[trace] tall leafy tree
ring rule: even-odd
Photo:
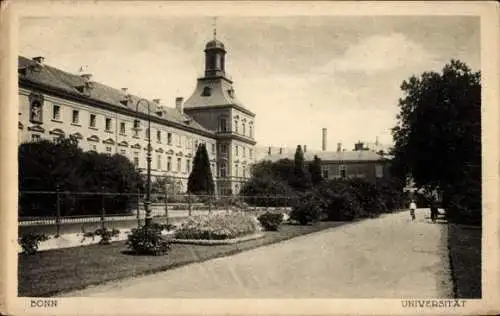
[[[198,148],[195,157],[193,161],[193,167],[188,179],[188,192],[195,194],[214,194],[214,183],[211,171],[208,153],[205,144],[198,145]]]
[[[465,64],[457,60],[453,60],[444,66],[441,73],[433,72],[425,72],[418,77],[413,76],[403,82],[401,86],[404,96],[399,101],[400,112],[397,117],[398,121],[392,131],[395,142],[393,167],[393,171],[402,178],[411,176],[418,187],[423,187],[430,190],[437,189],[443,192],[444,203],[453,218],[471,221],[480,219],[481,209],[481,89],[480,72],[474,72]]]

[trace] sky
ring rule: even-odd
[[[247,17],[218,16],[217,21],[217,38],[223,42],[228,52],[226,58],[226,73],[233,79],[236,96],[250,110],[256,114],[255,137],[259,145],[295,148],[297,144],[305,144],[311,149],[321,149],[321,128],[328,128],[328,150],[335,150],[337,142],[350,149],[356,141],[392,143],[391,129],[395,124],[398,111],[398,98],[402,97],[400,86],[403,80],[430,70],[438,71],[453,58],[465,62],[474,70],[480,70],[480,39],[479,18],[461,16],[323,16]],[[213,36],[213,19],[207,16],[173,17],[96,16],[92,17],[22,17],[19,27],[19,54],[26,57],[44,56],[47,64],[76,74],[81,66],[86,66],[95,81],[117,88],[127,87],[130,93],[151,99],[160,98],[165,105],[174,107],[176,97],[181,96],[187,99],[194,91],[197,78],[202,76],[204,68],[204,46]]]

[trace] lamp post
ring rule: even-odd
[[[147,169],[146,192],[146,198],[144,202],[145,212],[145,226],[149,226],[151,224],[152,220],[151,212],[150,208],[151,200],[151,146],[151,132],[150,128],[151,124],[150,115],[150,102],[145,99],[139,99],[136,104],[136,112],[138,112],[138,107],[141,102],[145,102],[147,104],[148,114],[148,136],[147,159],[146,157],[147,165]]]

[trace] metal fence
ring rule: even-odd
[[[20,191],[19,196],[19,229],[25,231],[36,231],[45,230],[58,235],[65,232],[104,227],[129,227],[143,225],[146,215],[144,204],[145,200],[144,193],[81,192],[49,191]],[[191,216],[201,216],[213,213],[236,212],[260,212],[277,210],[282,211],[290,211],[292,203],[291,197],[283,195],[253,196],[243,196],[235,195],[225,196],[178,194],[172,195],[153,193],[151,197],[150,211],[154,222],[166,224],[172,224]]]

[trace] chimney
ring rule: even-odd
[[[322,151],[326,151],[327,149],[327,130],[326,128],[322,128]]]
[[[268,155],[271,155],[271,146],[269,146],[268,149]]]
[[[39,64],[43,64],[45,59],[43,56],[39,56],[37,57],[33,57],[32,60],[33,60]]]
[[[279,152],[280,156],[283,152],[283,149],[284,148],[280,147]]]
[[[340,143],[337,143],[337,152],[341,152],[342,150],[342,143],[338,142]]]
[[[307,145],[303,145],[303,152],[306,153],[307,151]]]
[[[183,97],[176,97],[175,102],[176,109],[181,113],[183,113]]]

